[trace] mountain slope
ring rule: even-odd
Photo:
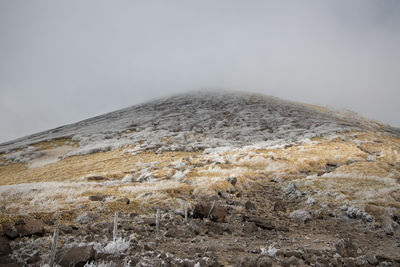
[[[57,220],[63,230],[61,238],[66,247],[81,244],[93,244],[99,255],[97,262],[104,260],[118,262],[131,260],[142,266],[160,265],[167,260],[157,255],[168,251],[174,266],[186,258],[194,264],[202,257],[211,265],[216,262],[228,265],[256,266],[255,261],[262,259],[286,266],[291,255],[296,255],[297,265],[324,264],[328,262],[334,265],[348,261],[367,262],[367,252],[380,257],[378,262],[400,263],[398,246],[400,215],[400,135],[398,129],[346,112],[292,102],[261,95],[223,91],[219,92],[197,92],[160,99],[26,137],[0,145],[0,222],[15,224],[20,218],[33,217],[45,221],[47,231],[51,232]],[[121,215],[121,237],[131,242],[129,249],[110,255],[105,252],[107,243],[101,235],[111,238],[107,225],[116,210]],[[33,251],[46,256],[49,239],[33,237],[32,242],[22,238],[12,242],[14,256],[22,262],[32,259]],[[196,208],[200,199],[211,204],[214,199],[219,209],[227,213],[223,222],[196,219]],[[163,217],[160,233],[156,234],[151,223],[155,209],[162,209]],[[348,236],[356,240],[360,252],[342,253],[340,246],[349,245]],[[185,204],[189,211],[189,221],[184,223],[182,216]],[[38,264],[46,261],[43,255]]]

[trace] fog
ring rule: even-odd
[[[350,109],[364,116],[400,127],[400,1],[337,0],[333,1],[163,1],[112,1],[92,0],[58,1],[54,0],[40,1],[0,0],[0,142],[67,124],[170,94],[205,88],[220,88],[258,92],[291,100]]]

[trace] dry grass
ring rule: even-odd
[[[178,205],[177,200],[181,198],[188,199],[192,195],[211,195],[218,191],[224,191],[233,189],[231,184],[225,180],[230,176],[234,176],[238,179],[237,188],[257,178],[268,179],[276,175],[286,180],[297,180],[300,190],[317,190],[321,192],[312,196],[318,201],[340,206],[345,201],[364,205],[368,205],[368,209],[378,213],[380,209],[388,207],[398,207],[398,201],[392,197],[393,192],[400,189],[397,181],[400,180],[400,139],[375,133],[352,132],[336,137],[323,137],[315,138],[310,142],[281,149],[252,150],[229,152],[218,155],[204,155],[200,153],[174,152],[165,152],[159,155],[152,152],[144,152],[135,156],[122,152],[127,148],[81,156],[68,157],[53,163],[35,168],[29,168],[24,164],[11,164],[0,167],[0,193],[3,191],[0,220],[10,220],[19,214],[35,212],[41,216],[47,216],[46,206],[52,206],[54,211],[72,210],[79,205],[84,205],[84,210],[94,211],[102,209],[106,215],[117,210],[127,212],[137,212],[147,210],[154,205]],[[151,173],[155,180],[138,183],[122,184],[118,182],[129,172],[137,179],[142,170]],[[183,169],[185,176],[178,182],[172,178],[176,171],[173,163],[178,161],[183,161],[187,166]],[[53,142],[44,142],[37,144],[43,150],[51,150],[64,145],[67,140],[61,139]],[[102,193],[113,196],[114,200],[103,202],[89,202],[88,196]],[[85,177],[91,174],[100,175],[107,179],[108,184],[98,181],[88,182]],[[42,189],[36,192],[29,192],[35,185],[50,182],[53,186],[51,190]],[[336,170],[323,176],[316,176],[327,171],[327,164],[336,165]],[[119,198],[129,198],[133,204],[128,205],[115,201]],[[7,185],[32,183],[17,189]],[[73,183],[86,183],[77,191]],[[67,194],[74,191],[73,197],[68,199]],[[69,220],[77,216],[72,216],[64,219]],[[376,158],[369,159],[374,154]]]

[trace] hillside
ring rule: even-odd
[[[0,144],[0,219],[3,235],[0,244],[9,249],[8,253],[0,251],[0,262],[19,262],[39,266],[49,261],[52,231],[59,225],[60,232],[57,259],[62,266],[71,262],[70,248],[90,250],[92,266],[151,266],[288,266],[369,265],[400,266],[400,130],[359,116],[355,113],[288,101],[268,96],[230,91],[202,92],[177,95],[134,106],[72,124]],[[112,241],[112,221],[115,212],[119,212],[118,240]],[[155,226],[155,212],[158,208],[161,212],[159,232]],[[21,223],[32,231],[21,230]],[[184,218],[186,206],[188,218]]]

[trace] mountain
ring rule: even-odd
[[[282,100],[274,97],[241,92],[219,91],[199,91],[156,100],[8,142],[0,145],[0,221],[3,225],[3,234],[9,238],[19,237],[11,242],[13,259],[22,262],[29,260],[39,264],[46,263],[48,237],[57,223],[61,231],[60,239],[65,249],[82,245],[92,246],[97,253],[93,266],[100,263],[118,266],[131,264],[141,266],[192,264],[197,266],[224,265],[255,266],[265,264],[293,265],[386,264],[400,264],[399,228],[400,220],[400,129],[359,116],[351,112]],[[112,241],[108,226],[115,211],[119,211],[120,239]],[[22,220],[26,225],[42,223],[45,237],[32,236],[20,227]],[[161,224],[158,233],[154,227],[154,211],[161,210]],[[188,220],[184,219],[185,207],[188,211]]]

